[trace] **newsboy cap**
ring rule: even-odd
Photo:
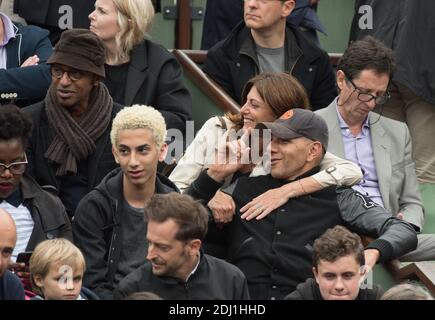
[[[106,49],[104,44],[98,36],[92,32],[86,29],[71,29],[63,32],[60,39],[56,45],[52,54],[47,61],[47,64],[61,64],[78,70],[90,72],[99,76],[105,79],[105,70],[104,65],[106,57]]]

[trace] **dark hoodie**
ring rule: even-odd
[[[283,300],[323,300],[320,291],[319,287],[314,278],[308,278],[304,283],[300,283],[293,292],[286,296]],[[354,300],[379,300],[382,294],[382,290],[378,285],[374,285],[373,289],[360,289],[357,298]]]
[[[122,209],[124,203],[122,182],[123,178],[122,170],[117,168],[104,177],[100,184],[80,201],[76,211],[73,223],[73,232],[75,243],[83,253],[85,258],[87,267],[84,278],[84,286],[92,290],[102,299],[112,299],[112,293],[118,284],[115,280],[115,275],[117,271],[123,242],[122,230],[121,225],[123,212]],[[155,193],[164,194],[178,191],[177,187],[167,178],[157,173]]]

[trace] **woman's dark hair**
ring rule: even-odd
[[[20,108],[13,104],[8,104],[0,107],[0,141],[7,141],[15,139],[20,139],[22,142],[24,148],[26,148],[28,140],[31,135],[33,123],[30,115],[20,109]]]
[[[260,97],[276,116],[278,118],[290,109],[299,108],[309,109],[309,99],[304,88],[297,79],[288,73],[276,73],[266,72],[255,76],[248,81],[245,86],[242,95],[242,106],[246,103],[248,95],[253,86],[256,88]],[[243,125],[243,119],[240,112],[237,114],[229,114],[225,115],[235,124],[235,130],[239,130]]]

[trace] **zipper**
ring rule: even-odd
[[[114,238],[116,237],[115,226],[117,225],[114,221],[113,226],[113,233],[112,235],[110,244],[109,249],[108,262],[110,266],[111,264],[111,259],[113,250],[113,246]],[[116,215],[118,205],[117,200],[115,202],[115,213]]]

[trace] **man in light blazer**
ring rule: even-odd
[[[382,206],[400,218],[412,224],[417,232],[422,232],[424,221],[424,210],[418,186],[412,154],[410,134],[406,124],[386,118],[372,112],[376,105],[382,105],[389,99],[388,86],[394,70],[394,60],[392,51],[379,42],[370,36],[354,43],[345,51],[337,69],[337,84],[340,94],[327,108],[316,111],[328,124],[330,140],[328,151],[352,161],[361,166],[364,176],[360,183],[353,188],[370,197],[373,201]],[[435,260],[435,235],[420,234],[418,246],[416,250],[402,257],[401,261],[414,261]]]

